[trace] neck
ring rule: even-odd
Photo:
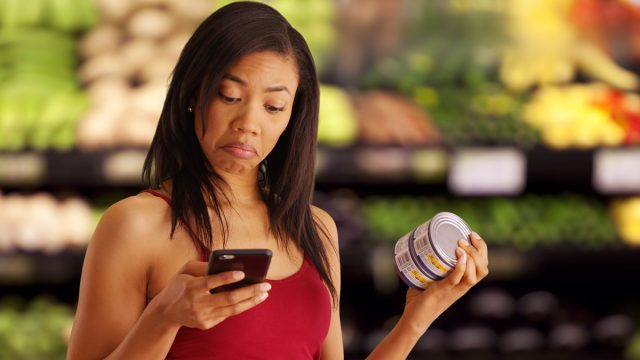
[[[257,178],[257,170],[247,174],[236,174],[224,172],[217,172],[218,176],[224,181],[222,188],[229,201],[228,205],[232,205],[233,207],[252,206],[263,201]],[[224,202],[226,200],[220,199]]]

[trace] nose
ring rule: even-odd
[[[253,135],[258,135],[260,132],[259,121],[257,116],[259,116],[255,110],[252,110],[252,107],[248,107],[238,114],[230,124],[232,130],[243,133]]]

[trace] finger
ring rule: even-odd
[[[477,233],[473,232],[470,236],[470,239],[472,244],[478,251],[485,260],[487,265],[488,265],[488,247],[486,243]]]
[[[223,307],[236,304],[261,295],[267,293],[271,290],[271,285],[266,282],[256,284],[229,291],[226,291],[214,294],[209,298],[208,304],[213,307]]]
[[[450,283],[450,284],[454,286],[459,284],[465,272],[466,267],[467,257],[466,253],[459,247],[455,251],[457,258],[457,263],[455,267],[452,271],[447,277],[447,279]]]
[[[217,287],[234,283],[239,281],[243,279],[245,275],[242,271],[229,271],[216,274],[208,275],[202,278],[200,285],[204,290],[208,291]]]
[[[476,268],[476,271],[479,266],[483,266],[484,268],[485,260],[477,249],[464,240],[459,240],[459,244],[462,248],[469,256],[473,261]]]
[[[197,261],[189,261],[183,265],[183,266],[179,271],[180,274],[186,274],[199,277],[205,275],[207,270],[208,264],[207,262]]]
[[[458,246],[462,247],[463,250],[468,254],[475,258],[480,258],[480,254],[479,252],[469,241],[461,239],[462,240],[458,240]]]
[[[477,282],[476,268],[475,261],[473,257],[469,256],[467,261],[467,265],[465,271],[464,278],[463,276],[462,282],[466,284],[467,285],[475,285]]]
[[[211,315],[215,318],[216,317],[227,317],[239,314],[250,309],[263,302],[268,298],[268,293],[265,292],[260,295],[251,297],[240,302],[235,304],[221,307],[214,308]]]

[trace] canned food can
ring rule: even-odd
[[[457,262],[455,251],[458,246],[458,240],[469,242],[470,228],[462,218],[450,212],[440,212],[426,222],[399,239],[394,248],[394,255],[397,272],[401,279],[409,286],[419,289],[424,289],[432,283],[445,277],[455,266]]]

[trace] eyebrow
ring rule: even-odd
[[[286,86],[282,85],[278,85],[278,86],[267,87],[265,92],[273,92],[284,91],[288,93],[291,97],[291,93],[290,91]],[[225,79],[231,80],[244,86],[247,86],[247,82],[244,80],[234,75],[230,74],[226,74],[222,77]]]

